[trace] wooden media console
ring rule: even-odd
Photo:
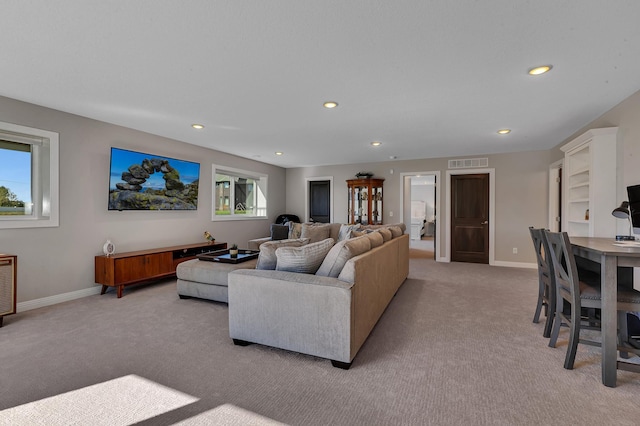
[[[182,245],[153,249],[120,253],[108,256],[104,255],[95,256],[95,282],[102,285],[101,295],[105,293],[108,287],[117,287],[117,298],[122,298],[123,287],[129,285],[175,276],[177,264],[195,258],[197,254],[226,249],[228,243],[218,243],[214,242]]]

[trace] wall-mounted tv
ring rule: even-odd
[[[108,210],[197,210],[200,163],[193,162],[112,147],[110,159],[109,198]]]

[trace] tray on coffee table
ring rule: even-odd
[[[200,260],[217,262],[226,263],[239,263],[254,259],[258,257],[260,251],[245,249],[239,249],[238,254],[233,256],[229,254],[229,248],[224,250],[220,250],[199,254],[196,257]]]

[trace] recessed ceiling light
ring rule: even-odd
[[[338,103],[333,101],[328,101],[323,104],[324,107],[330,109],[334,108],[338,106]]]
[[[371,145],[375,147],[380,146],[382,143],[378,141],[374,141],[370,143],[372,144]]]
[[[281,156],[283,155],[283,152],[278,152],[280,151],[274,153],[276,154],[274,155]]]
[[[204,125],[200,124],[196,124],[198,123],[194,124],[191,124],[192,128],[197,129],[199,130],[204,128]]]
[[[508,134],[512,131],[509,129],[501,129],[496,132],[499,134]]]
[[[397,158],[397,156],[393,155],[389,157],[391,160],[392,158],[392,160]]]
[[[534,67],[528,71],[528,74],[533,75],[538,75],[543,74],[551,70],[553,66],[551,65],[545,65],[543,66]]]

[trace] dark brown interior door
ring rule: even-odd
[[[310,219],[315,222],[328,223],[330,222],[330,181],[309,181],[309,205]]]
[[[452,238],[451,243],[451,261],[489,264],[489,174],[470,174],[468,175],[451,175],[452,216],[451,231]]]

